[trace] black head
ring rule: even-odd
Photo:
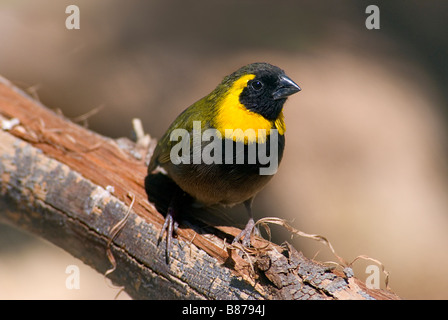
[[[302,89],[285,74],[283,70],[267,63],[254,63],[243,67],[229,77],[237,79],[244,75],[251,74],[256,76],[247,82],[247,86],[242,91],[239,98],[240,102],[249,110],[257,113],[269,120],[273,120],[277,119],[288,96],[298,92]]]

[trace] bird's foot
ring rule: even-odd
[[[158,245],[159,245],[162,239],[165,232],[166,232],[166,263],[169,264],[170,262],[170,255],[172,243],[173,236],[176,232],[178,227],[178,223],[175,219],[175,212],[174,207],[170,206],[168,209],[166,217],[163,225],[158,237]]]
[[[252,230],[254,229],[255,223],[253,219],[251,218],[250,218],[244,229],[236,236],[232,242],[232,244],[234,244],[238,242],[242,239],[242,245],[245,247],[249,247],[251,244],[251,239]]]

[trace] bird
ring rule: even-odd
[[[252,211],[253,199],[265,186],[276,172],[282,158],[285,145],[285,126],[283,108],[288,97],[300,91],[300,87],[278,67],[265,62],[256,62],[244,66],[224,78],[213,91],[184,110],[172,123],[158,142],[155,148],[148,166],[147,177],[161,170],[179,187],[170,200],[165,219],[159,235],[159,244],[166,231],[166,262],[169,264],[172,238],[178,226],[178,219],[183,195],[188,195],[200,204],[207,206],[222,205],[226,207],[244,203],[248,216],[248,221],[245,227],[234,239],[232,243],[240,242],[244,246],[250,246],[250,236],[255,224]]]

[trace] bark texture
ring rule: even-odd
[[[144,161],[146,149],[124,139],[116,140],[101,136],[78,125],[50,110],[28,96],[5,79],[0,77],[0,220],[30,231],[54,243],[102,273],[112,267],[107,253],[109,249],[116,261],[116,269],[107,275],[114,283],[124,287],[126,292],[135,299],[397,299],[396,295],[386,291],[367,289],[362,282],[353,277],[349,269],[345,272],[337,271],[307,258],[286,243],[280,246],[273,244],[257,253],[249,255],[228,249],[226,245],[240,230],[228,224],[205,225],[193,219],[184,221],[178,231],[178,236],[174,241],[170,265],[165,262],[165,242],[156,243],[164,218],[148,200],[144,184],[146,169]],[[126,223],[114,238],[115,227],[129,212]],[[166,193],[163,188],[154,187],[155,197],[163,199]]]

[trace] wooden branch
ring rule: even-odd
[[[157,235],[165,218],[148,202],[144,187],[146,168],[143,160],[146,151],[129,142],[129,153],[122,143],[96,134],[49,110],[0,77],[0,176],[0,219],[30,231],[54,243],[102,273],[111,268],[106,252],[113,228],[128,212],[131,200],[135,199],[125,226],[109,245],[118,267],[107,276],[115,283],[123,287],[130,296],[137,299],[367,299],[393,299],[398,297],[386,291],[368,289],[348,272],[344,273],[310,260],[287,244],[280,246],[271,243],[269,248],[251,256],[224,247],[240,230],[230,225],[200,226],[188,218],[182,223],[173,244],[172,262],[167,266],[164,254],[165,243],[157,244]]]

